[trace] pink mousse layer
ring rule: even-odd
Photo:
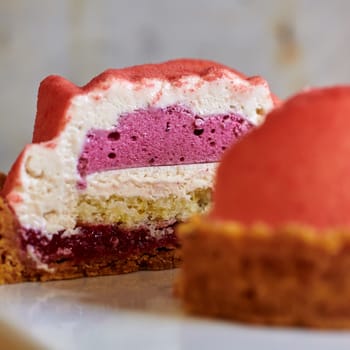
[[[83,177],[94,172],[116,169],[136,167],[187,164],[214,162],[218,160],[225,149],[232,144],[236,142],[238,138],[252,128],[252,124],[239,115],[231,113],[225,114],[217,114],[201,117],[195,114],[188,108],[178,105],[174,105],[166,108],[155,108],[141,109],[121,116],[115,128],[111,130],[92,129],[88,132],[78,164],[78,172]]]

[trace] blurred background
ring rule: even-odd
[[[156,62],[182,57],[204,58],[219,61],[249,75],[261,75],[268,80],[273,91],[283,98],[304,87],[350,82],[350,1],[344,0],[210,0],[123,0],[0,0],[0,171],[7,171],[24,144],[30,143],[36,108],[36,96],[39,83],[48,74],[61,74],[80,86],[87,83],[91,78],[107,68],[116,68],[143,63]]]

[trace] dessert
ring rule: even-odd
[[[341,86],[305,91],[295,96],[271,112],[263,126],[253,131],[225,154],[219,167],[214,191],[213,208],[209,214],[194,218],[179,228],[183,246],[183,263],[179,291],[186,307],[193,312],[255,323],[337,328],[350,328],[350,277],[348,272],[350,264],[350,161],[350,139],[348,135],[350,124],[350,86]]]
[[[26,146],[7,176],[2,192],[4,217],[2,230],[4,259],[10,256],[21,263],[11,263],[18,267],[14,278],[7,278],[8,283],[15,279],[42,280],[128,272],[144,269],[170,268],[179,265],[179,244],[174,232],[175,225],[194,214],[207,211],[211,198],[212,178],[218,161],[225,148],[263,121],[265,115],[273,106],[275,101],[265,81],[259,77],[247,78],[234,70],[213,62],[196,60],[175,60],[160,64],[146,65],[117,70],[107,70],[83,87],[78,87],[61,77],[51,75],[42,82],[39,90],[37,112],[32,144]]]

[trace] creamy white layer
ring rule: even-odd
[[[171,195],[181,198],[186,198],[188,194],[198,189],[212,187],[212,183],[217,163],[203,163],[205,164],[181,165],[156,167],[134,168],[108,171],[92,174],[87,176],[87,187],[84,191],[85,195],[93,197],[105,196],[108,197],[112,193],[117,196],[128,197],[142,197],[146,199],[154,200]]]

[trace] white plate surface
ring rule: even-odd
[[[181,349],[253,349],[283,349],[287,350],[326,349],[350,349],[350,332],[333,332],[255,327],[215,320],[194,318],[184,314],[178,301],[172,295],[172,286],[178,271],[141,272],[125,275],[42,283],[30,283],[1,286],[0,291],[1,308],[0,319],[16,332],[0,332],[0,344],[4,345],[6,340],[3,333],[19,341],[26,341],[29,349],[28,335],[45,349],[99,349],[150,349],[154,350]],[[18,349],[24,349],[22,344]]]

